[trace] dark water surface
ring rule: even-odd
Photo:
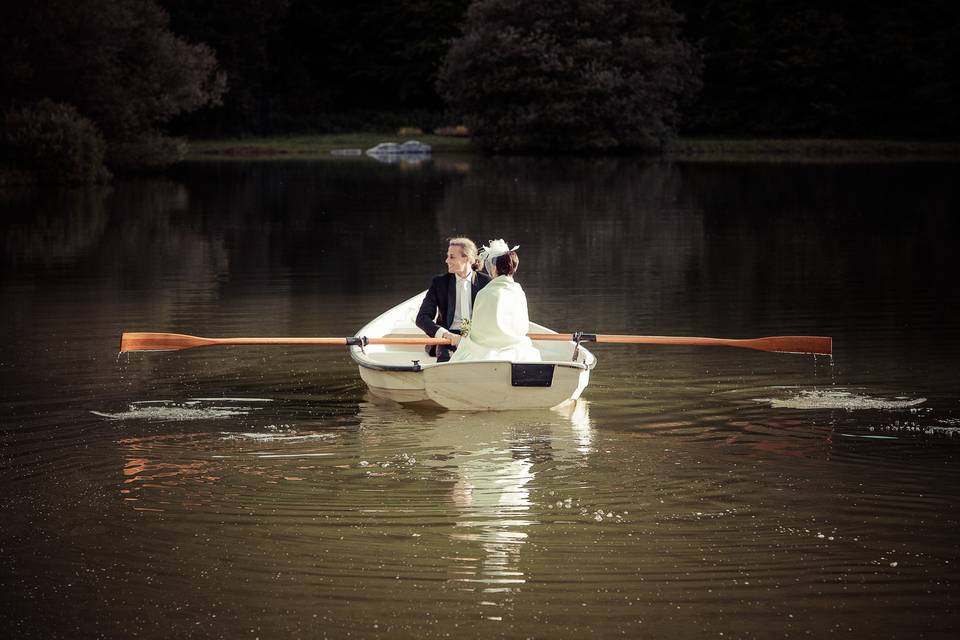
[[[162,179],[127,180],[100,189],[2,193],[0,357],[0,628],[5,637],[428,638],[432,637],[911,638],[953,637],[960,627],[960,417],[957,237],[960,190],[956,164],[666,164],[623,159],[557,160],[464,158],[420,166],[382,165],[370,161],[191,164]],[[727,349],[596,346],[599,364],[582,401],[564,411],[463,413],[407,408],[371,399],[345,350],[284,347],[215,348],[117,357],[121,331],[156,330],[208,336],[348,335],[389,307],[418,292],[442,269],[446,237],[460,233],[521,244],[519,280],[529,295],[532,318],[557,330],[732,337],[790,334],[834,335],[834,359]]]

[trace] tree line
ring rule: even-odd
[[[34,0],[0,7],[0,107],[5,112],[0,162],[39,154],[67,131],[80,141],[71,148],[81,164],[99,156],[112,167],[143,167],[175,159],[183,150],[177,135],[206,136],[362,130],[468,123],[483,147],[502,150],[573,150],[660,146],[673,135],[957,138],[960,83],[954,70],[960,60],[960,2],[934,0],[908,4],[883,0],[505,0],[381,0],[351,4],[329,0]]]
[[[960,133],[960,73],[960,4],[952,0],[922,0],[913,4],[886,0],[672,0],[672,8],[684,18],[678,25],[680,39],[697,50],[702,60],[701,88],[683,110],[679,132],[696,135],[957,138]],[[427,126],[451,119],[437,85],[449,47],[462,35],[470,0],[384,0],[349,4],[333,0],[164,0],[174,32],[214,48],[231,85],[220,109],[184,119],[179,125],[192,133],[273,133],[308,129],[328,130],[420,122]],[[527,14],[517,18],[535,23],[533,4],[568,12],[571,5],[603,16],[612,24],[622,15],[650,3],[639,0],[557,0],[551,3],[473,1],[474,5],[492,5],[502,19],[514,4]]]

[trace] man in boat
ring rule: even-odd
[[[480,272],[481,265],[475,243],[468,238],[458,237],[449,239],[446,258],[447,273],[434,277],[417,315],[416,324],[430,337],[451,339],[452,346],[434,345],[426,348],[429,355],[436,357],[438,362],[449,361],[451,352],[455,351],[465,320],[469,321],[472,315],[473,302],[479,290],[492,280],[490,276]]]

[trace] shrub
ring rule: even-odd
[[[158,133],[152,133],[134,141],[116,142],[111,142],[107,144],[106,162],[110,169],[118,173],[152,172],[164,169],[184,159],[188,149],[187,141],[183,138],[164,136]]]
[[[438,89],[457,115],[461,116],[478,144],[493,151],[546,150],[574,151],[604,149],[662,147],[674,133],[681,105],[699,89],[700,61],[693,49],[679,39],[680,18],[664,0],[583,0],[576,2],[549,0],[476,0],[469,8],[462,37],[452,44],[440,73]]]
[[[39,180],[45,182],[92,183],[109,180],[110,174],[104,164],[105,143],[101,134],[91,121],[80,115],[74,107],[45,99],[32,105],[12,109],[4,115],[2,132],[0,130],[0,158],[6,164],[16,169],[33,171]]]
[[[206,45],[189,43],[170,31],[168,14],[157,0],[32,0],[28,2],[3,3],[13,8],[0,11],[0,20],[11,23],[11,29],[0,29],[10,42],[0,41],[0,104],[8,97],[24,102],[45,98],[69,103],[94,122],[107,140],[134,140],[158,128],[178,115],[204,107],[218,105],[226,87],[226,77],[219,70],[214,52]]]

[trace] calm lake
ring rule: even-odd
[[[675,163],[637,160],[440,157],[423,164],[382,164],[370,159],[185,164],[162,178],[122,180],[103,188],[0,192],[0,333],[0,629],[10,638],[487,638],[669,637],[674,638],[953,638],[960,628],[960,341],[957,240],[960,229],[960,165],[945,163]],[[206,336],[348,336],[384,310],[423,290],[444,267],[445,238],[459,234],[520,244],[519,280],[528,295],[531,318],[558,331],[729,337],[833,335],[834,358],[715,348],[594,345],[599,362],[582,400],[559,411],[469,413],[405,407],[371,398],[345,348],[235,347],[117,356],[122,331],[164,331]]]

